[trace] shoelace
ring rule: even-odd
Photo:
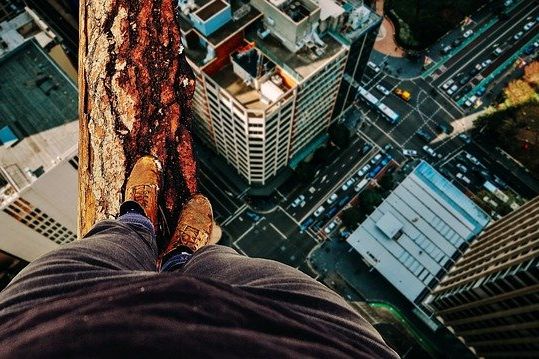
[[[147,206],[149,199],[150,192],[149,190],[150,186],[144,185],[140,185],[142,186],[137,186],[133,188],[133,199],[140,205],[144,208]]]

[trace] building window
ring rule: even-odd
[[[76,239],[76,234],[62,226],[53,218],[45,214],[39,209],[23,198],[18,198],[4,209],[5,212],[18,221],[47,238],[59,244],[63,244],[68,243]],[[66,232],[67,236],[60,240],[60,228]]]

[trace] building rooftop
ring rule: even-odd
[[[35,39],[24,42],[24,43],[0,59],[0,72],[3,76],[0,81],[0,169],[6,180],[19,189],[29,184],[33,176],[39,176],[57,163],[58,158],[71,151],[77,145],[78,133],[78,95],[76,85],[51,59]]]
[[[451,183],[425,162],[421,162],[346,241],[357,251],[407,298],[412,302],[417,303],[435,286],[451,265],[463,252],[471,240],[488,224],[490,217]]]
[[[203,37],[204,41],[210,44],[214,47],[216,47],[231,36],[255,21],[256,20],[262,17],[262,14],[256,9],[248,4],[246,6],[240,5],[241,3],[233,0],[231,4],[233,15],[232,21],[228,22],[217,31],[208,36],[203,36],[203,34],[198,34]],[[187,33],[190,31],[196,31],[190,18],[180,11],[179,15],[180,21],[180,25],[182,32]],[[196,0],[198,1],[194,2],[198,5],[200,2],[200,9],[204,5],[205,1]]]
[[[246,37],[251,41],[256,43],[257,48],[261,49],[263,53],[273,61],[284,69],[297,80],[300,81],[308,77],[323,67],[335,57],[339,53],[345,51],[342,44],[329,34],[325,34],[320,38],[325,45],[323,49],[316,47],[307,45],[297,52],[294,53],[283,47],[279,40],[271,34],[263,39],[257,36],[257,31],[253,28],[246,30]]]

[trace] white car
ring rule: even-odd
[[[327,234],[329,234],[334,228],[335,230],[336,224],[333,220],[329,225],[324,228],[324,232]]]
[[[468,170],[467,167],[459,163],[457,163],[456,166],[462,173],[467,173]]]
[[[471,183],[470,179],[465,176],[461,173],[460,172],[456,174],[456,177],[466,183],[469,184]]]
[[[473,30],[470,29],[463,33],[463,38],[465,38],[465,39],[469,37],[473,34]]]
[[[450,95],[454,94],[458,89],[458,85],[455,84],[453,85],[447,90],[447,94]]]
[[[466,152],[465,155],[466,158],[472,163],[477,166],[480,166],[481,164],[481,163],[477,158],[470,154]]]
[[[426,145],[421,149],[433,157],[437,157],[437,153],[430,147]]]
[[[474,95],[469,98],[469,99],[465,101],[465,105],[466,107],[470,107],[475,104],[477,100],[477,96]]]
[[[377,65],[370,61],[368,61],[367,65],[377,73],[379,73],[381,70]]]
[[[402,152],[404,156],[414,157],[417,156],[417,152],[416,150],[408,149],[403,149]]]
[[[387,96],[390,94],[390,91],[385,87],[379,84],[377,86],[376,84],[376,89],[383,94]]]
[[[330,204],[332,204],[338,197],[339,196],[335,193],[333,194],[327,199],[327,203]]]
[[[356,192],[360,192],[369,182],[369,180],[367,179],[363,179],[354,187],[354,191]]]
[[[378,154],[371,159],[370,163],[373,165],[377,163],[382,158],[382,154],[378,153],[380,154]]]
[[[535,24],[535,22],[528,22],[528,23],[524,25],[523,29],[526,31],[530,30]]]
[[[493,51],[493,55],[498,56],[502,54],[504,50],[500,47],[498,47]]]
[[[314,216],[316,217],[320,216],[324,211],[326,209],[322,206],[321,206],[314,212]]]
[[[296,199],[295,199],[291,205],[295,208],[296,207],[302,203],[305,199],[305,196],[303,195],[298,196]]]
[[[453,79],[449,79],[449,80],[445,82],[442,86],[443,91],[444,90],[447,90],[453,85],[455,81]]]
[[[354,180],[356,179],[352,178],[350,179],[344,184],[343,185],[341,188],[344,192],[345,191],[356,181]]]
[[[519,40],[523,35],[524,33],[525,32],[521,31],[519,32],[513,36],[514,41],[515,40]]]
[[[370,164],[367,164],[357,172],[357,174],[359,177],[363,177],[370,169],[371,168]]]
[[[491,58],[486,60],[481,63],[481,65],[484,69],[485,68],[489,66],[492,62]]]

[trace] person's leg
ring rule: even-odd
[[[157,275],[155,264],[158,252],[151,223],[144,215],[132,212],[122,215],[117,221],[109,220],[98,223],[82,240],[70,243],[35,260],[19,273],[0,295],[0,316],[21,311],[34,305],[59,297],[64,296],[81,289],[101,282],[136,276]]]
[[[303,294],[325,299],[348,307],[345,301],[339,296],[319,282],[296,269],[276,261],[259,258],[251,258],[240,254],[231,248],[219,245],[208,245],[195,252],[192,256],[179,271],[180,273],[217,280],[235,286],[257,288],[274,289]]]

